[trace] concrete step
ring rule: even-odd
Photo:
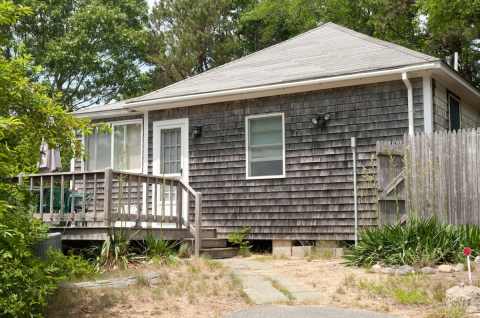
[[[207,249],[210,248],[223,248],[227,247],[227,240],[225,239],[211,238],[203,238],[201,241],[201,248]],[[194,239],[189,238],[191,239],[186,239],[185,242],[189,244],[193,247],[194,241]]]
[[[213,259],[217,259],[230,258],[236,256],[238,253],[238,248],[229,247],[226,247],[222,248],[202,248],[199,253],[203,256],[209,257]]]

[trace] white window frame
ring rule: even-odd
[[[110,122],[104,122],[111,126],[111,155],[110,168],[115,169],[113,168],[114,160],[114,127],[119,126],[131,124],[140,124],[141,126],[140,130],[142,135],[140,137],[141,141],[141,147],[140,151],[141,155],[140,164],[140,168],[136,169],[126,170],[121,170],[127,172],[141,173],[143,169],[144,151],[144,142],[143,133],[144,135],[143,118],[138,118],[140,119],[135,119],[125,120]],[[85,171],[87,165],[84,159],[82,159],[82,171]],[[86,139],[83,135],[83,143],[86,148]]]
[[[285,147],[285,116],[283,112],[279,112],[275,113],[268,113],[264,114],[250,115],[245,117],[245,152],[246,174],[246,180],[265,179],[278,179],[286,177],[286,157],[285,152],[286,154]],[[281,115],[282,123],[282,141],[283,145],[282,150],[282,175],[257,176],[249,176],[250,171],[249,164],[249,120],[259,118],[277,117]]]

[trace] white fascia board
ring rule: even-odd
[[[199,94],[172,97],[127,103],[121,108],[107,110],[87,112],[75,114],[78,117],[86,117],[94,119],[118,116],[125,116],[132,115],[138,112],[166,109],[221,102],[288,94],[332,88],[373,83],[402,79],[400,78],[402,73],[408,72],[410,77],[422,76],[422,72],[429,70],[441,68],[441,62],[437,61],[397,68],[343,75],[293,82],[259,86]]]

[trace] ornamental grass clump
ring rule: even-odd
[[[345,256],[346,264],[358,266],[371,266],[377,263],[388,265],[399,265],[430,266],[443,263],[464,262],[463,252],[464,246],[471,246],[476,254],[480,245],[480,227],[476,225],[452,225],[441,223],[436,217],[426,219],[412,218],[405,224],[386,225],[376,228],[369,228],[360,233],[360,240],[357,247],[353,248],[349,254]]]

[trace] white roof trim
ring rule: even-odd
[[[106,109],[102,108],[97,110],[93,107],[90,112],[85,112],[74,114],[78,117],[101,118],[113,116],[124,116],[133,114],[139,112],[188,106],[226,101],[247,99],[267,96],[280,95],[335,87],[355,85],[362,83],[369,83],[380,82],[388,80],[401,79],[401,74],[405,72],[420,72],[440,68],[441,62],[430,62],[405,67],[390,69],[364,72],[316,79],[286,83],[274,84],[255,87],[251,87],[198,94],[173,97],[144,101],[128,103],[114,109]]]
[[[397,68],[357,73],[286,83],[275,84],[212,92],[172,97],[143,101],[127,103],[111,108],[101,107],[97,110],[94,108],[73,114],[78,117],[85,117],[96,119],[118,116],[129,116],[149,111],[189,106],[239,100],[296,93],[331,88],[381,82],[395,80],[401,80],[402,73],[409,73],[410,78],[423,76],[427,72],[432,71],[436,73],[440,73],[459,84],[470,96],[480,100],[480,92],[458,74],[439,61],[431,62]]]

